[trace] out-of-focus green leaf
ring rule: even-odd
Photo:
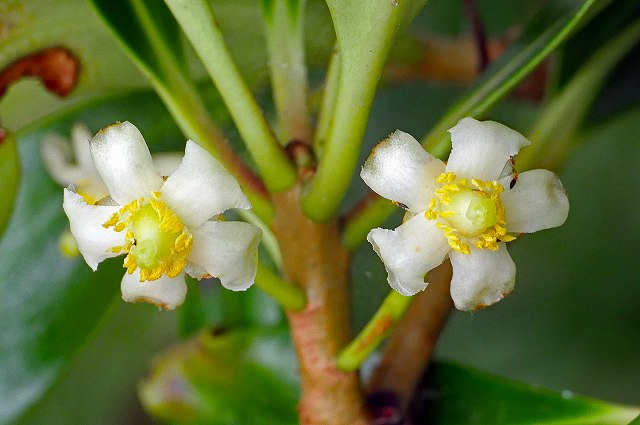
[[[0,195],[0,236],[4,230],[11,215],[17,193],[20,180],[20,167],[18,153],[16,143],[13,135],[0,129],[0,180],[1,184]]]
[[[486,373],[456,365],[437,362],[429,373],[424,390],[425,398],[419,423],[432,423],[442,425],[476,424],[481,425],[523,425],[527,424],[550,425],[625,425],[637,415],[640,409],[610,404],[604,402],[575,395],[570,392],[558,393],[490,375]]]
[[[540,21],[535,21],[530,25],[539,31],[530,30],[525,32],[525,36],[489,68],[483,76],[465,96],[446,114],[439,121],[422,140],[422,145],[435,156],[445,158],[450,150],[450,142],[447,130],[452,127],[462,118],[466,116],[478,117],[491,107],[538,65],[559,45],[564,41],[581,25],[594,15],[593,10],[597,9],[608,0],[588,0],[578,6],[571,9],[560,18],[543,26]]]
[[[122,267],[113,262],[103,265],[95,275],[80,257],[73,260],[63,257],[58,248],[58,238],[68,225],[62,209],[62,189],[48,179],[41,161],[37,137],[20,137],[19,151],[22,159],[23,179],[12,220],[0,243],[0,385],[0,423],[6,423],[15,418],[46,391],[94,329],[118,291]]]
[[[290,344],[286,329],[274,329],[227,331],[223,330],[203,332],[185,344],[174,347],[158,359],[150,376],[140,385],[140,394],[144,405],[157,419],[176,424],[199,424],[220,425],[243,424],[297,424],[296,405],[298,394],[298,385],[295,373],[295,356]]]
[[[629,425],[640,425],[640,416],[638,416],[638,417],[634,419],[634,420],[629,423]]]

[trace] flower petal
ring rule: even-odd
[[[111,196],[118,204],[123,205],[135,199],[149,197],[151,192],[159,190],[162,186],[163,180],[155,171],[150,153],[142,135],[134,125],[128,122],[115,124],[103,129],[95,135],[90,145],[92,155],[95,166],[108,189]]]
[[[413,295],[425,289],[427,285],[424,281],[424,275],[432,269],[441,264],[450,248],[441,230],[436,228],[434,221],[428,221],[423,214],[418,214],[392,231],[378,228],[370,231],[367,238],[375,251],[382,260],[388,273],[388,281],[391,287],[403,295]]]
[[[193,247],[187,260],[205,269],[210,275],[219,278],[225,288],[236,291],[245,290],[251,286],[254,282],[257,270],[258,246],[261,240],[262,232],[259,228],[248,223],[238,222],[208,221],[193,231]]]
[[[95,271],[100,263],[105,259],[121,255],[111,251],[111,248],[124,245],[124,232],[115,232],[112,228],[106,229],[101,225],[119,210],[120,206],[100,206],[87,204],[82,196],[68,189],[64,189],[64,196],[63,207],[66,214],[69,219],[71,231],[77,242],[79,250],[88,265]]]
[[[197,227],[215,215],[219,214],[231,208],[250,209],[250,204],[234,177],[225,170],[223,166],[206,151],[195,143],[189,140],[186,145],[184,158],[180,166],[167,180],[162,189],[162,198],[167,204],[182,220],[187,226]]]
[[[431,155],[423,149],[417,140],[407,133],[397,130],[386,139],[378,143],[365,163],[360,174],[365,183],[378,194],[386,198],[403,204],[415,212],[421,212],[426,210],[436,186],[436,179],[445,169],[444,163]]]
[[[127,302],[147,302],[165,310],[172,310],[179,306],[184,302],[188,290],[183,273],[173,279],[163,274],[158,280],[140,282],[140,277],[139,268],[131,274],[125,273],[122,279],[121,284],[122,299]]]
[[[512,291],[515,283],[516,267],[506,248],[506,244],[501,243],[497,251],[472,248],[470,254],[464,254],[451,250],[450,257],[453,268],[453,274],[451,282],[451,295],[457,310],[474,310],[494,304]]]
[[[568,216],[569,208],[569,202],[565,191],[558,177],[551,171],[539,169],[529,171],[519,174],[518,180],[513,189],[503,192],[501,199],[505,207],[507,229],[511,232],[520,232],[529,233],[562,225]]]
[[[486,181],[497,181],[505,167],[505,163],[518,153],[521,148],[531,144],[524,136],[502,124],[492,121],[478,121],[470,117],[466,117],[459,121],[457,125],[449,130],[452,141],[452,150],[446,168],[447,172],[454,172],[458,178],[473,178]]]

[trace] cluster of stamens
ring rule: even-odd
[[[479,249],[498,250],[498,243],[512,241],[516,237],[507,233],[504,207],[500,199],[500,194],[505,189],[496,181],[489,182],[475,179],[457,179],[455,173],[449,172],[440,174],[437,180],[439,186],[435,191],[425,215],[428,220],[436,220],[436,226],[442,230],[451,248],[464,254],[470,254],[470,243]]]
[[[130,275],[140,267],[140,282],[156,280],[164,274],[170,277],[175,277],[179,275],[186,265],[188,256],[192,246],[192,235],[181,221],[161,199],[159,192],[153,192],[152,197],[148,199],[142,198],[135,200],[125,205],[107,221],[103,223],[103,227],[110,228],[117,232],[126,231],[124,245],[113,247],[111,252],[128,254],[124,260],[124,266]]]

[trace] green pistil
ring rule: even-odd
[[[135,241],[135,245],[131,248],[131,254],[140,268],[148,270],[156,268],[160,266],[162,261],[170,257],[172,248],[176,238],[175,234],[165,231],[160,228],[160,218],[158,214],[151,205],[146,205],[136,212],[132,220],[132,229]]]
[[[482,231],[496,224],[498,220],[498,216],[495,202],[488,198],[477,198],[470,202],[465,216],[473,223],[473,225]]]

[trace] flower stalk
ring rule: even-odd
[[[296,178],[295,169],[281,148],[247,85],[241,76],[226,46],[209,3],[204,0],[165,0],[169,7],[201,59],[206,69],[219,91],[269,190],[273,192],[283,191],[292,186]]]
[[[307,92],[308,88],[304,46],[304,24],[305,0],[277,0],[273,1],[263,0],[262,6],[269,57],[269,65],[271,77],[271,85],[278,116],[278,131],[280,141],[285,144],[293,140],[309,143],[310,138],[310,122],[307,104]]]
[[[272,297],[277,301],[288,311],[297,312],[303,310],[306,304],[306,298],[304,292],[297,286],[284,280],[263,263],[259,261],[256,278],[255,285]]]
[[[378,346],[392,331],[397,322],[402,318],[412,301],[414,297],[401,295],[395,291],[390,291],[382,304],[371,319],[357,337],[342,351],[338,357],[337,362],[339,368],[346,371],[352,371],[357,369],[361,364]]]

